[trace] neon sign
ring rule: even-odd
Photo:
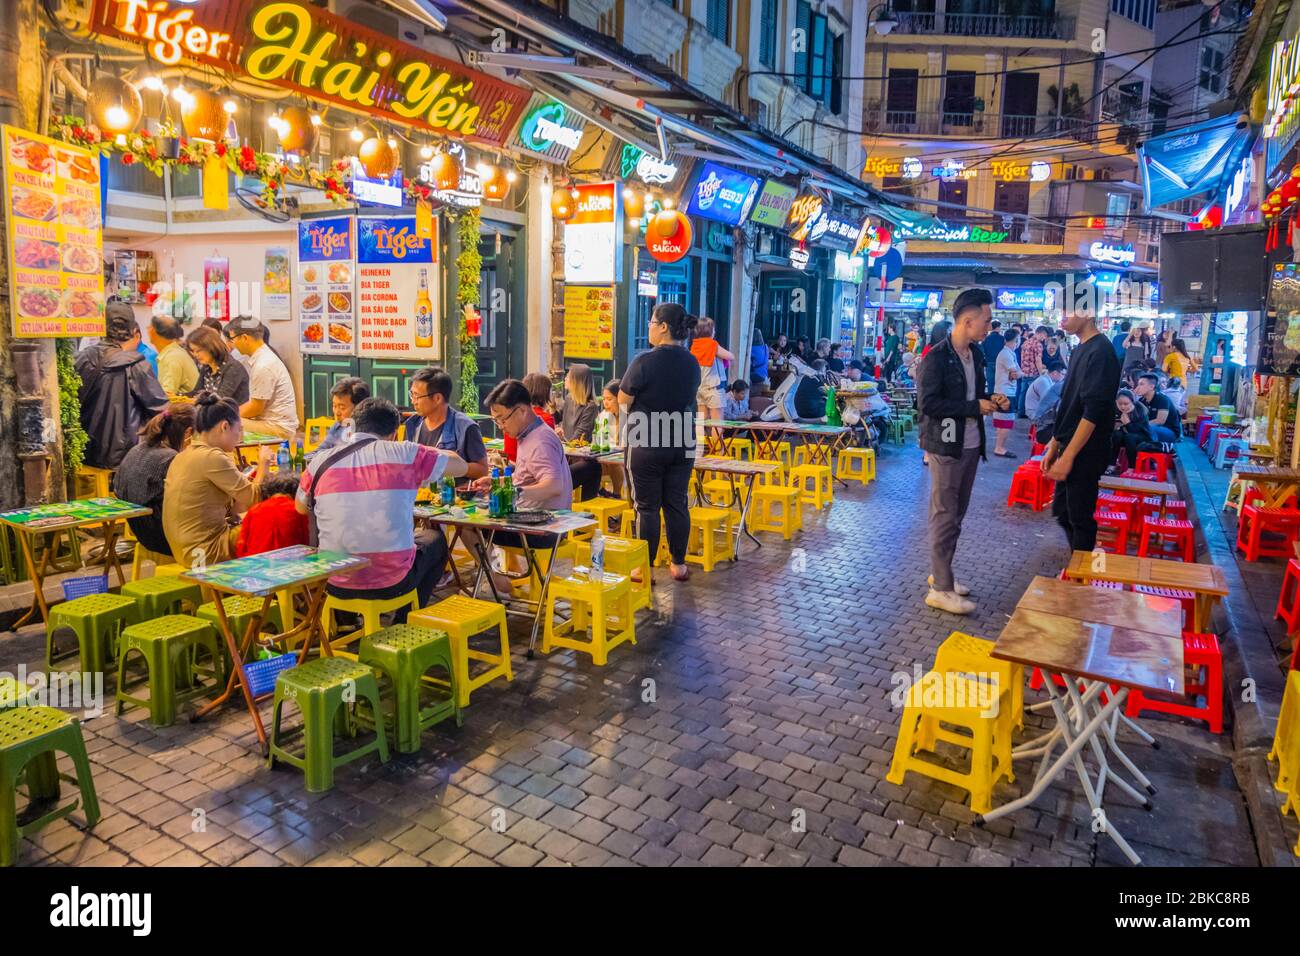
[[[1120,246],[1099,241],[1094,241],[1089,248],[1089,255],[1091,259],[1108,264],[1121,265],[1133,265],[1136,260],[1136,254],[1132,245],[1128,244]]]
[[[679,170],[677,165],[660,159],[630,144],[623,144],[620,156],[620,178],[627,179],[634,175],[644,183],[654,185],[668,184],[675,179]]]
[[[932,168],[931,175],[943,181],[953,181],[959,179],[972,179],[976,177],[977,169],[967,169],[963,161],[945,160],[943,164]]]
[[[1275,42],[1270,61],[1269,78],[1267,92],[1267,108],[1270,114],[1263,133],[1266,138],[1273,138],[1277,136],[1282,125],[1294,117],[1300,104],[1297,100],[1300,95],[1300,44],[1291,39]]]
[[[898,225],[899,238],[943,242],[966,242],[990,244],[1003,242],[1009,237],[1009,231],[984,229],[983,227],[966,224],[955,226],[937,222],[920,226]]]
[[[1039,160],[1023,163],[1012,160],[993,160],[990,164],[990,171],[993,176],[1008,181],[1019,181],[1042,182],[1051,178],[1052,169],[1050,163]]]
[[[456,137],[503,145],[530,96],[526,90],[371,30],[300,0],[234,0],[202,10],[176,7],[168,0],[95,0],[90,20],[92,32],[142,45],[147,56],[169,67],[185,61],[215,69],[224,74],[246,75],[327,102]]]
[[[526,112],[514,140],[519,146],[544,158],[563,162],[580,143],[586,121],[562,103],[536,94]]]

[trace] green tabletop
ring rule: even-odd
[[[416,516],[428,517],[440,523],[514,531],[526,534],[560,534],[587,528],[595,524],[592,514],[566,509],[551,510],[552,519],[542,524],[520,524],[513,522],[508,518],[489,518],[486,507],[478,507],[475,511],[458,516],[445,509],[428,509],[429,514],[420,514],[421,509],[417,507]]]
[[[258,597],[265,597],[285,588],[306,584],[343,572],[353,571],[370,565],[369,559],[338,552],[322,551],[306,546],[293,546],[253,556],[219,563],[200,570],[187,570],[180,576],[188,580],[226,592]]]
[[[502,452],[504,451],[504,440],[499,438],[488,438],[484,440],[484,445],[487,450]]]
[[[94,498],[51,503],[0,513],[0,522],[19,528],[32,530],[85,525],[151,514],[150,508],[115,498]]]
[[[260,433],[251,432],[245,431],[243,438],[239,443],[239,447],[259,445],[279,445],[288,440],[286,439]]]

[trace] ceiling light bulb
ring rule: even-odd
[[[389,136],[387,140],[388,146],[393,149],[397,149],[398,145],[396,137]]]
[[[510,170],[506,172],[506,178],[507,182],[512,184],[517,180],[517,176],[514,170]]]
[[[172,95],[175,100],[180,103],[183,103],[189,94],[179,82],[172,90]]]
[[[145,76],[140,83],[141,87],[154,91],[160,91],[163,87],[162,81],[158,76],[150,74]]]
[[[359,126],[354,126],[350,133],[350,139],[354,142],[362,142],[365,136]]]
[[[120,129],[130,125],[131,121],[130,115],[124,107],[120,104],[115,104],[108,107],[105,112],[104,118],[109,129],[114,130]]]
[[[310,117],[310,121],[313,126],[320,126],[322,122],[320,114],[316,113],[312,113]]]
[[[491,169],[490,165],[484,162],[481,162],[476,166],[476,170],[480,176],[485,177],[489,175]]]
[[[238,104],[232,98],[227,98],[223,103],[223,109],[228,114],[234,114],[238,109]]]
[[[420,157],[426,160],[431,159],[434,153],[433,146],[426,144],[420,148]]]

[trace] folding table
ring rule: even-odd
[[[742,502],[741,512],[737,529],[733,560],[739,560],[739,547],[741,534],[747,535],[760,548],[761,543],[748,528],[747,518],[752,504],[755,481],[760,474],[769,474],[777,470],[779,466],[775,461],[759,460],[746,461],[729,458],[707,456],[694,459],[694,469],[698,472],[713,472],[726,475],[730,488],[730,498],[725,507],[733,508],[739,495]],[[743,496],[736,485],[737,477],[746,482]],[[702,483],[697,489],[697,502],[704,504]]]
[[[1093,580],[1189,591],[1195,594],[1193,630],[1199,633],[1209,632],[1214,604],[1229,593],[1225,575],[1217,565],[1203,563],[1175,561],[1164,559],[1073,551],[1065,572],[1065,578],[1087,584]]]

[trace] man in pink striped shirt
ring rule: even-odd
[[[448,548],[440,529],[423,542],[415,540],[413,508],[419,487],[444,476],[463,477],[468,466],[457,454],[396,439],[402,417],[392,402],[382,398],[369,398],[355,407],[352,418],[355,433],[352,440],[315,457],[303,475],[296,498],[299,512],[315,514],[319,548],[370,558],[369,567],[329,578],[328,593],[339,598],[389,599],[415,591],[423,608],[444,570]],[[406,608],[398,612],[397,623],[405,622]]]

